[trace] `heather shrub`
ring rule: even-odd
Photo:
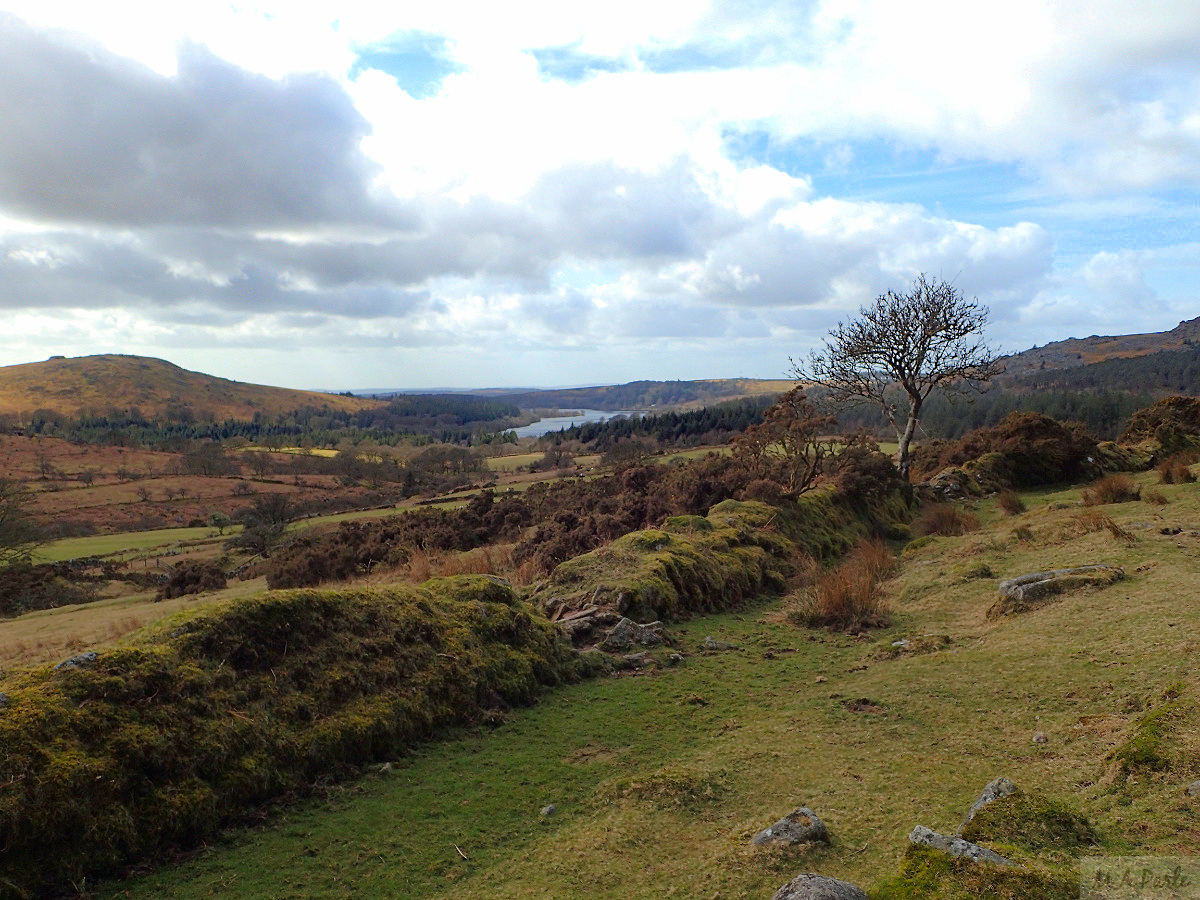
[[[183,560],[174,567],[168,578],[167,582],[160,587],[156,595],[157,600],[169,599],[210,590],[221,590],[227,586],[227,579],[224,568],[216,562],[193,560]]]

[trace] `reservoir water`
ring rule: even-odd
[[[620,411],[606,411],[585,409],[580,411],[581,415],[547,417],[531,424],[513,429],[518,437],[539,437],[548,433],[587,423],[602,422],[620,416],[640,416],[641,412],[628,410]]]

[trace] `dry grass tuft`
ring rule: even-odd
[[[1006,515],[1010,516],[1017,515],[1026,511],[1026,505],[1018,494],[1015,491],[1007,490],[1000,493],[997,498],[997,502],[999,507]]]
[[[1156,489],[1143,490],[1142,496],[1142,500],[1147,503],[1160,506],[1167,505],[1169,501],[1165,494]]]
[[[514,566],[511,545],[490,545],[463,552],[442,554],[418,548],[413,549],[403,570],[410,580],[420,583],[432,577],[477,574],[494,575],[507,578],[514,583],[529,583],[520,581],[518,574],[526,566]]]
[[[926,507],[913,525],[913,532],[919,535],[927,535],[960,536],[979,527],[978,518],[957,505],[938,503]]]
[[[1091,506],[1132,501],[1140,499],[1141,487],[1129,474],[1118,473],[1100,479],[1082,492],[1082,501],[1085,506]]]
[[[896,558],[882,541],[861,541],[838,567],[816,576],[811,585],[802,592],[798,603],[788,614],[788,619],[797,624],[856,632],[889,624],[890,612],[880,584],[892,573],[896,564]]]
[[[1196,475],[1190,470],[1190,465],[1197,461],[1195,453],[1177,453],[1163,461],[1157,466],[1157,470],[1161,484],[1176,484],[1191,483],[1197,480]]]
[[[1107,530],[1116,539],[1128,545],[1132,546],[1137,540],[1133,534],[1122,527],[1106,514],[1097,510],[1090,510],[1075,517],[1073,521],[1077,534],[1085,534]]]

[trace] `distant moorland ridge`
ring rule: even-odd
[[[45,361],[0,367],[0,414],[27,414],[36,410],[49,410],[70,417],[116,409],[126,413],[135,408],[143,416],[151,420],[178,419],[186,406],[193,418],[205,420],[250,420],[257,412],[266,415],[284,414],[305,406],[345,411],[383,407],[383,402],[366,398],[249,384],[190,371],[161,359],[127,355],[107,354],[72,358],[53,357]]]

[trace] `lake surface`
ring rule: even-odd
[[[539,437],[548,433],[587,423],[602,422],[620,416],[636,417],[642,414],[637,411],[606,411],[586,409],[580,411],[582,415],[547,417],[539,420],[529,425],[513,429],[518,437]]]

